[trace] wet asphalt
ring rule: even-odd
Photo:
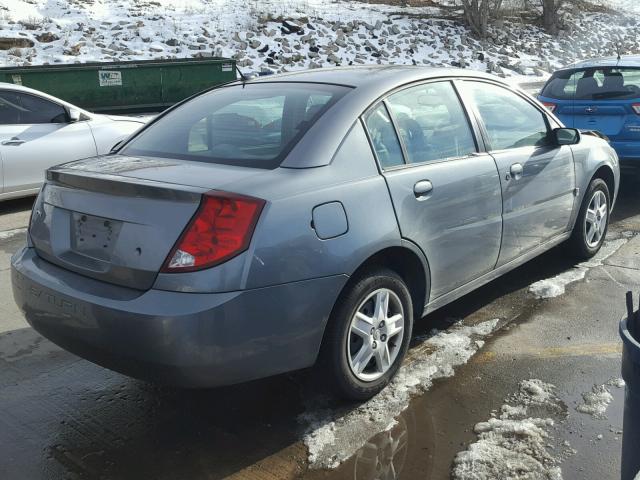
[[[416,336],[435,328],[443,329],[460,319],[469,324],[500,317],[505,324],[467,364],[457,369],[454,377],[438,380],[426,394],[415,398],[390,431],[373,433],[369,442],[339,468],[330,471],[308,470],[306,449],[300,440],[303,426],[296,420],[313,397],[321,394],[311,372],[304,371],[231,387],[202,391],[169,389],[134,380],[98,367],[56,347],[29,328],[12,302],[8,269],[10,255],[26,241],[22,230],[4,238],[0,233],[0,479],[328,479],[447,479],[455,455],[476,439],[472,426],[488,419],[522,380],[536,378],[555,385],[566,412],[551,432],[557,442],[567,441],[575,451],[560,464],[566,479],[619,479],[623,389],[611,388],[614,399],[602,420],[575,411],[584,393],[620,374],[620,344],[617,331],[618,321],[624,314],[624,293],[631,288],[640,294],[640,235],[640,200],[640,178],[626,177],[608,238],[629,237],[629,241],[600,266],[589,270],[585,279],[569,285],[565,294],[552,299],[537,299],[527,290],[530,283],[562,273],[574,265],[561,248],[554,249],[509,274],[421,320],[416,327]],[[30,200],[0,203],[0,232],[26,226]]]

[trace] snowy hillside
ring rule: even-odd
[[[616,42],[628,53],[640,53],[640,24],[637,18],[640,8],[638,0],[609,0],[619,8],[619,13],[594,13],[572,12],[569,29],[556,38],[550,37],[536,27],[523,22],[518,18],[510,18],[495,26],[488,41],[481,42],[471,37],[469,31],[453,19],[461,17],[450,0],[437,2],[441,7],[405,7],[348,1],[320,0],[255,0],[244,2],[223,0],[0,0],[0,65],[13,65],[207,56],[234,56],[244,71],[268,69],[278,71],[333,65],[384,63],[460,66],[493,72],[504,76],[523,75],[544,76],[556,67],[584,58],[614,54]]]

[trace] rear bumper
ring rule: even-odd
[[[102,366],[138,378],[184,387],[210,387],[231,384],[307,367],[315,362],[325,325],[336,298],[347,280],[347,276],[335,276],[239,292],[200,294],[150,290],[142,292],[90,279],[58,267],[39,258],[33,248],[24,248],[12,257],[12,282],[14,298],[29,323],[44,336],[65,349]]]

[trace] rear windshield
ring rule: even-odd
[[[633,68],[600,67],[594,68],[561,71],[554,74],[544,88],[541,95],[545,97],[558,99],[594,100],[633,99],[640,98],[640,69]]]
[[[220,88],[199,96],[170,112],[142,132],[126,145],[120,153],[138,156],[150,156],[261,168],[276,168],[287,154],[319,117],[351,88],[322,84],[273,82],[231,86]]]

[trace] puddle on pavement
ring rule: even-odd
[[[375,435],[349,459],[333,470],[310,470],[305,473],[304,478],[311,480],[329,479],[334,480],[390,480],[404,478],[418,478],[431,479],[436,451],[437,437],[429,413],[422,412],[418,415],[417,408],[412,405],[399,416],[393,426],[386,431]]]

